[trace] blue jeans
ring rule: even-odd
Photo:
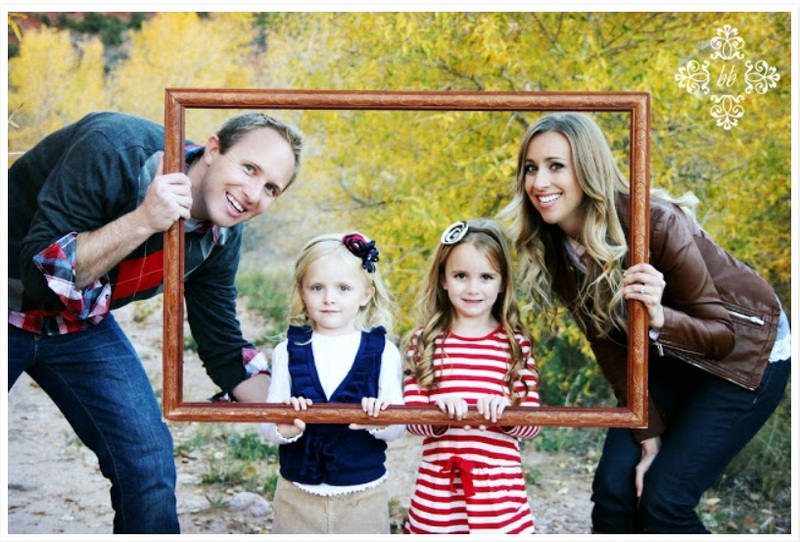
[[[761,428],[780,402],[790,374],[790,360],[768,364],[760,386],[754,391],[748,390],[673,358],[651,358],[649,366],[649,392],[666,416],[668,429],[662,436],[662,448],[644,477],[643,495],[637,505],[634,469],[641,457],[641,446],[633,439],[630,429],[609,428],[592,486],[594,507],[592,513],[593,531],[597,533],[708,533],[695,510],[703,494],[722,474],[730,462]]]
[[[8,364],[9,390],[24,370],[49,395],[85,445],[96,454],[102,474],[111,481],[111,502],[115,512],[114,533],[179,533],[175,493],[176,475],[171,434],[162,418],[160,407],[139,357],[110,313],[100,324],[85,331],[52,337],[34,335],[9,325],[9,349]]]

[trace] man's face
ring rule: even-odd
[[[279,133],[270,128],[260,128],[247,133],[224,154],[220,153],[218,137],[214,136],[209,137],[203,158],[209,166],[201,182],[193,188],[193,198],[192,217],[199,220],[208,220],[222,227],[229,227],[255,217],[264,212],[286,188],[294,171],[295,159],[290,145]]]

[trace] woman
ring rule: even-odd
[[[661,191],[651,191],[649,262],[628,267],[629,185],[614,160],[602,131],[587,114],[557,113],[540,118],[525,134],[519,154],[515,198],[502,215],[513,220],[512,229],[522,266],[521,280],[537,308],[552,312],[559,303],[568,307],[584,330],[598,362],[619,400],[625,403],[627,375],[626,300],[637,300],[647,307],[650,328],[649,375],[649,426],[644,429],[609,429],[593,485],[593,531],[604,533],[708,533],[694,510],[705,490],[721,475],[728,464],[762,426],[779,403],[789,377],[790,340],[788,321],[772,288],[752,270],[726,253],[699,227],[692,212],[697,200],[690,194],[678,200]]]

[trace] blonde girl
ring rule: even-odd
[[[402,365],[398,349],[386,336],[392,329],[392,302],[378,270],[378,252],[373,241],[355,233],[321,235],[306,244],[296,262],[291,307],[291,322],[286,339],[275,348],[272,357],[272,380],[267,402],[289,404],[301,413],[314,403],[359,403],[368,415],[375,417],[390,404],[402,404]],[[267,439],[279,445],[280,476],[273,501],[275,516],[272,532],[276,534],[297,533],[309,534],[390,533],[388,496],[384,482],[389,478],[385,465],[386,442],[401,437],[404,425],[374,426],[331,424],[304,424],[301,416],[292,423],[263,423],[262,432]]]
[[[534,525],[521,467],[520,440],[538,435],[539,426],[504,426],[501,422],[503,411],[509,406],[535,407],[539,405],[536,369],[531,354],[530,338],[520,320],[508,246],[500,226],[492,220],[478,219],[454,223],[442,235],[419,297],[416,327],[407,344],[404,394],[406,405],[435,405],[452,419],[462,420],[470,408],[475,408],[486,421],[478,429],[462,425],[408,425],[411,434],[423,436],[423,453],[405,527],[406,533],[534,533]]]

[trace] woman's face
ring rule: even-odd
[[[578,182],[572,159],[571,147],[566,137],[560,133],[549,131],[535,135],[529,143],[523,167],[525,191],[534,207],[548,224],[556,224],[569,236],[577,238],[582,227],[584,219],[584,212],[581,206],[584,194]]]

